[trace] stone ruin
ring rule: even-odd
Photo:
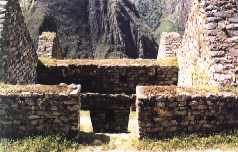
[[[37,93],[33,90],[29,89],[31,93],[25,92],[9,94],[0,93],[0,102],[5,106],[0,106],[0,130],[6,130],[6,134],[0,136],[6,136],[19,131],[24,134],[28,129],[32,132],[39,131],[43,131],[45,127],[51,132],[51,126],[58,126],[52,131],[67,133],[71,130],[78,132],[80,131],[78,118],[81,116],[78,113],[82,102],[82,107],[86,107],[90,110],[93,122],[95,132],[127,132],[129,109],[132,102],[132,97],[136,89],[136,85],[171,85],[175,85],[177,81],[177,67],[162,66],[156,61],[134,60],[132,63],[127,60],[119,60],[115,65],[111,59],[106,64],[98,64],[97,61],[90,61],[89,64],[82,64],[83,61],[77,60],[57,60],[53,66],[49,64],[41,65],[37,67],[38,74],[40,74],[37,79],[46,84],[73,83],[83,83],[82,92],[79,96],[79,88],[75,88],[77,92],[75,97],[74,91],[66,90],[62,95],[62,90],[58,92]],[[236,1],[232,0],[216,1],[218,0],[194,0],[181,46],[177,53],[179,66],[178,85],[188,87],[213,86],[237,86],[237,32],[238,22]],[[189,91],[176,92],[173,87],[166,95],[159,89],[158,93],[153,93],[153,89],[146,92],[144,86],[137,91],[137,110],[139,117],[140,138],[155,136],[156,138],[165,137],[182,133],[188,134],[193,133],[221,131],[228,129],[238,128],[237,119],[237,95],[224,93],[218,94],[198,94],[195,90],[195,95]],[[1,40],[0,77],[3,82],[12,83],[33,83],[36,77],[36,73],[37,56],[24,22],[18,2],[13,0],[6,1],[2,0],[0,3],[2,21],[1,26]],[[34,107],[42,111],[29,116],[23,115],[34,112],[28,107]],[[25,119],[23,122],[18,116],[22,114]],[[5,119],[4,115],[8,115],[10,119]],[[66,101],[60,104],[56,104],[62,100]],[[118,128],[113,122],[120,124]],[[163,86],[162,89],[171,89]],[[41,101],[46,101],[47,106]],[[141,64],[143,62],[149,65]],[[102,86],[105,90],[100,89]],[[130,64],[123,64],[127,62]]]
[[[0,81],[8,83],[14,83],[12,84],[21,83],[31,83],[35,82],[36,77],[37,57],[35,49],[33,47],[30,35],[24,22],[24,18],[23,18],[20,6],[18,1],[14,0],[0,0],[0,8],[1,12],[0,13],[1,17],[0,28],[0,46],[1,44],[0,51]]]
[[[21,137],[28,136],[34,134],[63,134],[68,135],[77,134],[80,129],[80,98],[79,100],[80,92],[80,86],[63,86],[29,85],[24,85],[10,93],[0,89],[0,127],[1,131],[0,133],[0,137]]]
[[[63,57],[63,52],[62,48],[60,48],[58,37],[56,33],[52,32],[41,32],[43,33],[39,36],[38,45],[37,53],[38,57],[46,57],[51,58],[62,59]]]
[[[164,32],[162,34],[161,33],[160,44],[158,52],[158,56],[157,58],[159,59],[167,57],[176,57],[177,51],[180,48],[181,44],[182,38],[180,34],[175,32]]]
[[[237,67],[238,53],[237,32],[238,30],[237,1],[233,0],[194,0],[192,6],[188,19],[187,25],[181,46],[177,53],[179,66],[178,82],[178,86],[162,87],[148,87],[142,86],[137,88],[137,101],[139,117],[139,123],[140,137],[165,138],[178,135],[197,133],[202,134],[215,133],[238,128],[237,117],[237,93],[229,92],[224,90],[215,91],[209,90],[210,87],[214,89],[227,87],[237,86],[237,82],[238,66]]]
[[[178,51],[179,69],[180,67],[179,76],[179,80],[178,85],[181,86],[191,87],[192,86],[198,87],[205,86],[228,86],[232,85],[236,86],[238,82],[237,78],[238,70],[237,62],[238,58],[238,35],[238,15],[236,1],[234,0],[225,0],[221,1],[215,0],[194,0],[188,20],[187,25],[184,36],[182,42],[182,48]]]

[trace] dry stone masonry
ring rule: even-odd
[[[32,83],[36,80],[36,76],[37,56],[32,44],[31,38],[25,24],[19,4],[18,0],[0,0],[0,81],[11,83]]]
[[[116,133],[124,133],[128,132],[128,126],[130,110],[131,105],[133,101],[132,102],[133,99],[127,95],[119,94],[111,94],[89,93],[84,93],[82,94],[81,95],[82,107],[86,108],[91,111],[90,112],[91,119],[94,133],[95,132],[99,132]]]
[[[184,134],[199,133],[210,133],[238,128],[238,96],[227,92],[215,93],[209,93],[186,88],[186,89],[165,85],[176,85],[178,80],[178,69],[176,65],[160,65],[158,60],[131,60],[127,59],[115,60],[62,60],[48,59],[46,65],[39,62],[37,82],[44,84],[62,84],[58,87],[34,85],[22,91],[0,89],[0,137],[22,136],[37,133],[61,133],[67,135],[79,133],[79,122],[81,103],[80,97],[81,95],[83,107],[89,109],[92,121],[94,132],[127,132],[129,119],[130,107],[133,102],[132,94],[137,93],[137,110],[139,117],[139,138],[150,137],[161,138]],[[38,1],[35,9],[41,6],[47,9],[40,28],[39,33],[43,32],[39,39],[38,55],[41,57],[62,58],[64,53],[67,57],[90,58],[122,58],[126,57],[135,58],[151,58],[155,56],[156,45],[152,36],[147,33],[148,29],[142,25],[134,5],[127,0],[100,1],[96,0],[84,1],[55,1],[51,0],[48,2]],[[238,86],[238,21],[237,2],[233,0],[193,0],[186,30],[182,42],[179,33],[163,33],[158,58],[178,56],[179,66],[179,86],[191,87],[212,86]],[[17,0],[0,0],[0,81],[11,83],[33,83],[36,79],[37,55],[32,45],[31,39],[26,27],[19,4]],[[62,83],[82,84],[84,93],[80,94],[81,87],[76,85],[68,86]],[[164,85],[159,87],[136,87],[138,85]],[[55,32],[59,34],[60,44],[56,34],[43,31]],[[72,11],[77,10],[82,10],[72,16]],[[59,45],[63,46],[63,52]]]
[[[131,104],[132,105],[135,99],[132,94],[135,94],[135,89],[138,84],[145,85],[177,85],[177,74],[178,70],[176,65],[171,65],[159,64],[159,61],[155,60],[134,60],[123,59],[113,60],[48,60],[47,63],[42,60],[45,65],[40,65],[38,71],[39,75],[38,80],[40,83],[47,84],[70,83],[82,84],[82,108],[85,109],[90,110],[91,118],[94,132],[108,132],[112,133],[128,132],[128,123]]]
[[[60,47],[58,38],[56,33],[52,32],[43,32],[39,37],[37,53],[38,55],[38,57],[46,57],[51,58],[62,59],[63,57],[63,51]]]
[[[79,119],[80,103],[79,92],[78,88],[65,87],[60,89],[52,86],[52,89],[45,89],[45,87],[51,88],[51,86],[34,86],[34,88],[39,88],[36,90],[28,89],[28,92],[4,92],[1,88],[0,99],[0,137],[13,137],[24,136],[41,133],[46,134],[52,133],[68,135],[72,135],[79,132]],[[23,88],[26,86],[18,86]]]
[[[139,135],[141,139],[146,137],[153,138],[164,138],[171,137],[177,135],[188,135],[193,133],[206,134],[216,133],[227,130],[236,129],[238,128],[238,120],[237,116],[238,112],[238,96],[233,94],[229,93],[222,92],[218,94],[212,93],[202,93],[184,90],[180,88],[180,91],[176,91],[177,87],[174,86],[170,87],[137,87],[137,107],[139,123]],[[147,88],[150,91],[146,91]]]
[[[194,0],[189,17],[185,34],[183,38],[182,45],[182,49],[178,52],[179,64],[180,71],[179,72],[179,86],[206,86],[211,85],[216,86],[237,85],[238,81],[237,82],[238,65],[237,67],[238,45],[238,33],[238,19],[237,4],[235,0],[222,0],[224,1],[216,0]]]
[[[166,57],[175,57],[177,53],[177,51],[181,45],[181,41],[182,39],[180,34],[175,32],[163,32],[161,35],[160,41],[160,45],[158,53],[158,59]]]
[[[46,65],[39,66],[38,71],[38,82],[45,84],[49,84],[70,83],[81,84],[83,88],[83,92],[88,92],[116,94],[122,93],[131,94],[135,94],[135,89],[137,85],[177,85],[177,78],[178,70],[175,65],[163,65],[159,64],[156,60],[122,60],[117,60],[64,60],[66,61],[58,60],[54,63],[50,63]]]

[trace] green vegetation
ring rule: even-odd
[[[90,64],[90,65],[94,64],[115,65],[126,65],[124,64],[131,65],[153,65],[170,66],[174,66],[178,67],[177,57],[169,57],[157,60],[156,59],[152,60],[154,59],[100,59],[96,60],[80,59],[69,59],[61,60],[53,59],[45,57],[41,57],[40,59],[39,57],[39,61],[45,65],[50,66],[54,66],[58,64],[75,64],[86,65]]]
[[[182,137],[176,137],[171,139],[157,140],[146,139],[142,140],[138,140],[137,135],[137,115],[133,111],[130,117],[129,129],[130,133],[128,134],[96,134],[90,133],[92,128],[90,123],[89,112],[85,111],[81,111],[81,130],[85,132],[83,132],[77,137],[69,139],[59,135],[43,136],[38,136],[28,137],[20,139],[11,140],[7,139],[1,139],[0,144],[0,152],[59,152],[74,152],[85,151],[83,152],[92,151],[107,151],[111,150],[120,151],[172,151],[179,150],[183,151],[196,150],[200,150],[202,151],[208,149],[210,150],[219,149],[223,151],[236,151],[238,148],[238,131],[235,131],[218,135],[206,136],[194,135]],[[83,124],[84,128],[82,128]]]
[[[218,94],[223,92],[230,93],[236,95],[238,95],[238,88],[234,86],[227,86],[219,88],[220,87],[206,86],[200,86],[202,87],[188,88],[183,88],[176,90],[179,92],[183,91],[184,90],[188,92],[200,94],[205,94],[209,93]]]
[[[162,65],[173,66],[179,67],[178,66],[178,62],[176,57],[165,57],[167,58],[158,59],[157,62]]]
[[[158,28],[156,32],[162,33],[163,32],[172,32],[177,31],[177,29],[173,22],[172,22],[168,20],[163,20],[163,22],[162,20],[159,28]]]
[[[0,81],[0,93],[4,93],[2,94],[9,93],[20,93],[24,92],[35,93],[59,93],[59,92],[63,93],[63,92],[67,93],[68,89],[68,87],[67,86],[51,85],[14,85],[2,83]]]
[[[0,92],[4,93],[11,92],[15,92],[15,91],[20,89],[22,87],[20,87],[16,85],[10,85],[0,82]]]
[[[168,20],[161,20],[161,23],[159,27],[155,30],[154,35],[158,42],[159,44],[161,34],[163,33],[161,32],[174,32],[178,31],[178,29],[176,25],[174,25],[174,23]]]

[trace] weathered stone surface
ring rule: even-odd
[[[26,136],[31,135],[37,133],[48,134],[57,133],[55,134],[74,135],[79,132],[80,121],[80,98],[79,91],[75,94],[67,93],[67,89],[62,92],[53,92],[55,93],[47,92],[38,92],[30,93],[33,91],[28,89],[29,93],[19,92],[15,93],[11,92],[7,93],[0,93],[0,137],[11,137]]]
[[[158,58],[157,56],[158,59],[166,57],[176,57],[177,52],[181,45],[181,41],[182,39],[180,34],[175,32],[164,32],[161,34],[160,43],[158,54]]]
[[[152,96],[146,96],[145,98],[146,93],[142,96],[137,94],[137,108],[139,119],[139,134],[140,138],[144,138],[148,137],[153,138],[163,138],[172,137],[178,135],[188,135],[193,133],[206,134],[215,133],[238,128],[237,113],[238,115],[238,100],[237,95],[227,94],[228,93],[212,94],[208,93],[204,94],[185,92],[182,92],[174,94],[167,94],[159,93]]]
[[[0,81],[16,84],[17,83],[32,83],[36,80],[36,76],[37,56],[30,37],[29,33],[25,24],[24,20],[19,4],[18,0],[0,0],[0,11],[1,9],[0,16],[1,20],[0,25]]]
[[[238,46],[237,41],[237,24],[238,24],[235,20],[237,19],[237,4],[235,0],[217,1],[195,0],[191,9],[184,37],[183,36],[182,47],[178,54],[178,58],[180,70],[179,73],[179,86],[223,86],[236,85],[238,84],[237,77],[237,67],[238,59],[237,50]]]
[[[81,64],[80,60],[75,63],[65,63],[58,61],[56,65],[49,65],[45,66],[43,65],[39,66],[38,71],[38,83],[49,84],[70,83],[82,84],[83,90],[85,92],[110,93],[115,93],[117,94],[122,93],[131,94],[135,94],[136,85],[177,85],[177,75],[178,70],[176,66],[161,66],[158,64],[148,64],[143,64],[143,60],[139,60],[135,61],[134,60],[135,64],[122,64],[127,61],[121,60],[118,65],[112,63],[106,64],[98,64],[96,60],[87,60],[92,63],[86,64]]]
[[[117,133],[124,133],[128,132],[128,124],[129,120],[130,108],[132,103],[132,99],[130,96],[119,94],[109,94],[89,93],[83,93],[82,95],[81,93],[82,108],[90,110],[90,114],[92,122],[94,132],[98,132]]]
[[[60,47],[58,39],[57,34],[53,32],[43,32],[39,37],[37,53],[38,55],[38,57],[46,57],[51,58],[62,59],[63,57],[63,51]]]

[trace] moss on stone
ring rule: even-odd
[[[50,66],[55,66],[64,64],[68,64],[85,65],[94,65],[113,66],[123,66],[127,65],[132,66],[151,66],[155,65],[164,66],[173,66],[178,67],[177,58],[175,57],[166,57],[168,58],[158,59],[160,60],[146,59],[100,59],[96,60],[80,59],[73,59],[59,60],[48,58],[42,58],[38,59],[45,65]]]
[[[2,83],[0,83],[0,94],[3,93],[3,94],[10,93],[25,93],[23,92],[32,93],[69,93],[73,90],[66,85],[38,85],[40,84],[32,85],[14,85]]]
[[[161,96],[159,95],[168,96],[174,96],[178,95],[183,94],[197,95],[206,96],[210,94],[216,95],[227,94],[227,93],[233,95],[238,95],[238,88],[236,87],[225,87],[221,88],[215,87],[209,86],[211,87],[195,87],[191,88],[172,86],[146,86],[145,85],[144,90],[145,95],[150,96]]]

